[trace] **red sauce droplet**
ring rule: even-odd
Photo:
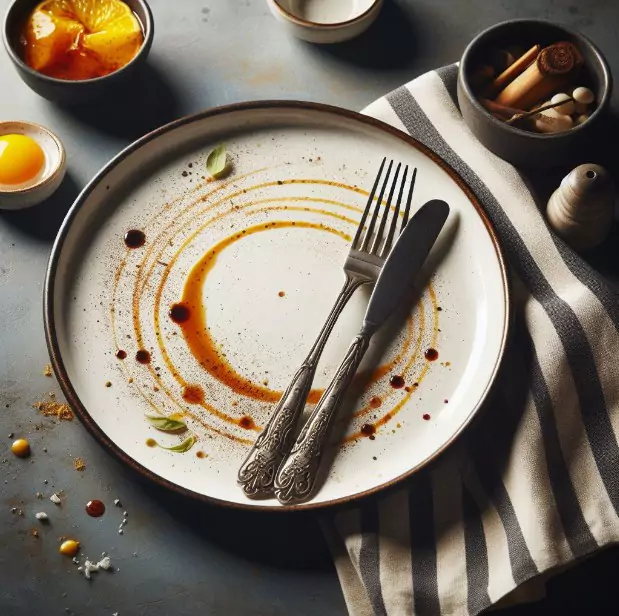
[[[125,350],[119,349],[116,353],[116,357],[121,360],[124,360],[127,356],[127,354]]]
[[[283,297],[285,296],[285,292],[284,291],[280,291],[278,294],[279,297]]]
[[[370,403],[369,403],[372,408],[377,408],[381,406],[382,402],[381,398],[377,396],[375,396],[371,398]]]
[[[191,404],[200,404],[204,402],[205,396],[204,391],[202,387],[198,385],[185,385],[182,390],[182,398],[187,402]]]
[[[141,349],[139,350],[138,350],[135,357],[138,362],[142,364],[149,364],[151,360],[151,356],[149,352],[147,350]]]
[[[124,240],[125,243],[128,248],[135,249],[140,247],[144,245],[145,241],[145,235],[143,231],[133,229],[128,231],[125,235]]]
[[[444,402],[446,405],[448,403],[448,399],[445,399]]]
[[[86,511],[89,516],[94,517],[100,517],[105,511],[105,506],[103,502],[99,500],[90,500],[86,505]]]
[[[431,416],[427,413],[423,415],[423,419],[427,421],[430,420]]]
[[[399,375],[395,375],[390,378],[390,384],[392,388],[396,389],[400,389],[404,387],[405,383],[405,381],[403,377]]]
[[[148,438],[146,441],[146,445],[149,447],[155,447],[157,446],[157,442],[152,438]]]
[[[206,457],[206,453],[203,451],[198,451],[196,454],[197,457],[201,459],[204,459]]]
[[[412,389],[410,386],[406,386],[405,389],[406,392],[409,393],[413,390]]]
[[[439,355],[438,351],[436,349],[430,348],[425,351],[425,358],[429,361],[435,361],[438,359]]]
[[[239,425],[244,428],[247,429],[252,429],[255,427],[255,423],[251,417],[246,415],[242,417],[239,421]]]
[[[372,424],[367,424],[367,423],[362,425],[360,430],[363,435],[372,438],[374,435],[376,431],[376,427]]]
[[[169,316],[173,322],[178,324],[183,323],[189,320],[191,315],[190,309],[186,304],[182,303],[174,303],[170,308],[169,312]]]

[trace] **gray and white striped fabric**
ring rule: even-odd
[[[459,172],[475,193],[495,225],[511,269],[516,313],[513,334],[492,400],[463,438],[434,466],[418,474],[406,485],[354,510],[344,510],[322,521],[351,615],[474,615],[520,589],[542,587],[545,576],[619,539],[619,295],[600,276],[550,232],[526,184],[514,168],[485,149],[469,132],[456,106],[456,65],[425,74],[369,106],[365,112],[409,133],[430,147]]]

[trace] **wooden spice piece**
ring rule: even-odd
[[[494,80],[488,93],[488,96],[492,96],[499,92],[521,74],[535,61],[539,54],[540,50],[540,45],[534,45],[513,63],[509,66]]]
[[[496,102],[506,106],[527,109],[551,95],[564,89],[573,79],[578,72],[584,61],[579,51],[571,42],[560,42],[542,49],[534,63],[532,64],[502,90],[496,98]]]

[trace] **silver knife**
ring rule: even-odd
[[[333,421],[345,393],[369,345],[370,339],[411,291],[412,283],[423,265],[449,214],[449,205],[442,200],[431,200],[421,207],[408,223],[386,260],[371,296],[361,329],[351,344],[335,375],[299,435],[289,454],[278,469],[275,481],[275,493],[280,503],[287,504],[307,500],[313,493],[322,456]]]

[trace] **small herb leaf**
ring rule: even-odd
[[[166,432],[178,431],[187,428],[186,424],[179,415],[172,415],[167,417],[155,415],[146,415],[146,418],[151,425],[158,430]]]
[[[158,445],[163,449],[173,452],[184,453],[190,450],[196,442],[196,437],[192,433],[189,437],[177,445],[169,447],[165,447]]]
[[[221,144],[213,149],[208,155],[206,163],[206,167],[209,174],[214,177],[218,177],[225,172],[227,165],[227,155],[225,146]]]

